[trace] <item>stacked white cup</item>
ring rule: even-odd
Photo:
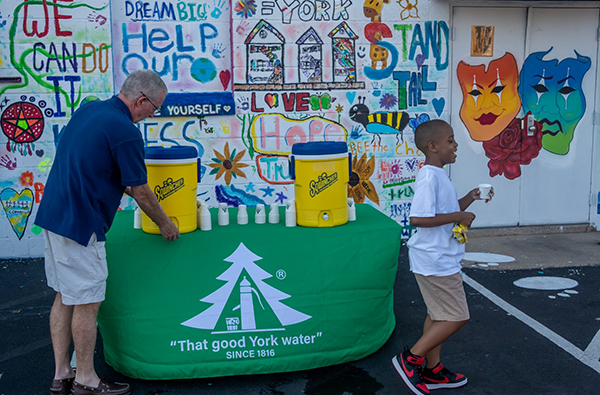
[[[279,222],[280,218],[279,217],[279,207],[277,203],[274,203],[270,205],[269,219],[269,223],[274,224],[280,223]]]
[[[142,210],[138,207],[140,206],[136,206],[134,212],[134,229],[141,229],[142,227]]]
[[[295,227],[296,225],[296,212],[295,201],[293,200],[289,200],[286,202],[285,219],[285,223],[286,227]]]
[[[258,224],[265,224],[266,222],[265,205],[263,204],[258,204],[256,205],[255,214],[255,223]]]
[[[353,198],[349,198],[347,199],[348,211],[348,221],[355,221],[356,219],[356,214],[355,203]]]
[[[201,205],[200,210],[200,229],[203,231],[210,231],[212,228],[212,221],[210,212],[207,204],[205,203]]]
[[[237,223],[240,225],[244,225],[248,224],[248,221],[247,206],[242,204],[238,206]]]
[[[218,224],[221,226],[225,226],[229,225],[229,215],[227,203],[220,203],[219,205],[218,218]]]

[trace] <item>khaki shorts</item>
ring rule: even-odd
[[[72,240],[43,229],[45,244],[45,269],[48,285],[56,291],[62,294],[62,303],[66,305],[78,305],[102,302],[105,298],[106,282],[108,274],[105,247],[105,242],[98,241],[95,232],[91,238],[87,247],[79,244]]]
[[[462,276],[459,271],[457,274],[446,276],[425,276],[415,273],[415,276],[425,303],[427,307],[427,312],[431,319],[435,321],[461,321],[468,320],[470,317],[464,289]]]

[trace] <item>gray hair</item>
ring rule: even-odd
[[[147,70],[137,70],[133,72],[127,77],[122,86],[119,93],[129,100],[133,101],[140,96],[142,92],[152,100],[156,101],[162,92],[169,93],[166,85],[159,75],[155,72],[151,70]]]
[[[434,141],[438,136],[441,131],[446,127],[450,127],[450,125],[445,121],[438,119],[427,121],[419,124],[415,131],[415,144],[420,151],[425,152],[430,141]]]

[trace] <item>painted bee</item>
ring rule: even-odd
[[[403,112],[380,112],[370,113],[369,109],[364,103],[366,98],[358,96],[358,103],[351,107],[349,114],[350,118],[355,122],[362,124],[367,132],[374,135],[373,140],[374,141],[376,135],[381,142],[381,134],[395,134],[398,141],[398,135],[403,143],[403,131],[408,124],[410,119],[409,113]]]

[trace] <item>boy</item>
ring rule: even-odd
[[[469,313],[462,280],[460,263],[465,251],[464,245],[454,238],[452,230],[456,222],[469,227],[475,218],[474,213],[463,211],[475,200],[481,200],[479,189],[473,189],[459,201],[456,190],[443,168],[444,164],[455,163],[457,146],[451,126],[443,120],[432,120],[420,124],[415,131],[415,144],[426,156],[425,164],[418,173],[410,215],[410,223],[418,228],[418,232],[408,241],[410,267],[416,278],[427,308],[427,315],[423,329],[423,335],[411,349],[405,348],[404,352],[393,358],[393,365],[409,388],[416,394],[429,394],[429,390],[444,388],[456,388],[467,384],[467,378],[461,374],[455,374],[444,368],[440,362],[440,352],[442,343],[464,326],[469,321]]]

